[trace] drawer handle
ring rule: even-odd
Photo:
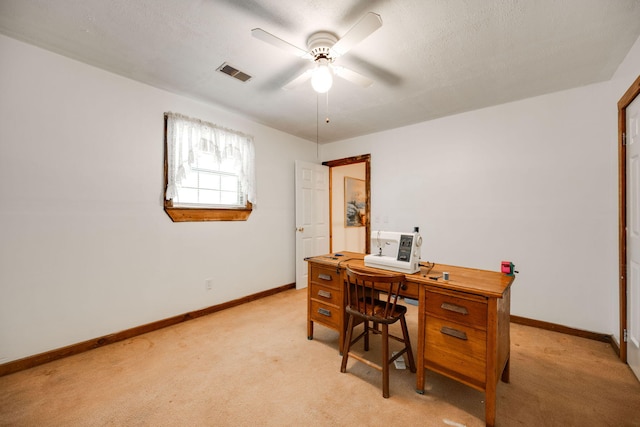
[[[468,314],[468,310],[465,307],[445,302],[441,304],[442,309],[454,312],[461,314],[466,315]]]
[[[323,290],[319,290],[318,292],[318,296],[330,299],[332,294],[331,293],[331,292]]]
[[[318,311],[318,313],[327,317],[331,317],[331,311],[327,309],[321,308],[319,308]]]
[[[328,274],[320,274],[319,273],[318,278],[322,280],[330,281],[332,280],[332,276]]]
[[[452,328],[446,326],[442,326],[440,333],[447,335],[463,340],[467,340],[467,334],[463,331],[462,331]]]

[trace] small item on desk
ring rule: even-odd
[[[343,256],[343,254],[339,253],[335,253],[335,256],[338,257]]]
[[[501,272],[509,276],[514,276],[514,273],[518,273],[518,271],[515,271],[514,268],[515,267],[513,263],[509,261],[502,261],[501,264]]]
[[[437,280],[436,281],[442,276],[429,276],[429,279],[433,280]]]
[[[432,270],[435,265],[435,263],[431,263],[427,261],[425,262],[421,262],[420,265],[420,272],[422,273],[422,277],[426,277],[428,273]],[[422,268],[426,269],[423,272]]]
[[[443,272],[443,280],[448,281],[449,279],[449,273],[447,272]]]

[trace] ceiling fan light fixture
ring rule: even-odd
[[[311,84],[314,90],[318,93],[324,93],[328,91],[332,86],[333,80],[332,72],[326,59],[320,59],[312,75],[311,80]]]

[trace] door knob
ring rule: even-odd
[[[300,227],[296,228],[296,231],[302,232],[304,231],[304,227]]]

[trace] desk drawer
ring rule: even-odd
[[[324,304],[315,300],[311,300],[310,307],[310,320],[324,324],[329,327],[339,331],[340,330],[341,318],[342,315],[341,308],[335,306]]]
[[[484,298],[476,296],[466,295],[452,291],[432,291],[430,290],[426,292],[426,311],[427,315],[437,316],[437,317],[473,327],[486,330],[487,318],[487,304]]]
[[[407,281],[406,284],[406,289],[401,290],[401,294],[405,297],[410,298],[417,300],[419,299],[419,287],[422,286],[417,283],[409,281]]]
[[[337,289],[330,284],[328,285],[312,282],[309,288],[309,298],[322,302],[338,306],[342,306],[343,296],[343,289]]]
[[[446,374],[480,387],[484,386],[486,379],[486,332],[470,327],[427,315],[426,322],[426,346],[424,356],[426,366]]]
[[[336,271],[336,267],[325,266],[321,266],[312,264],[310,273],[309,282],[312,283],[316,283],[325,287],[330,287],[338,290],[342,293],[342,277],[340,273]]]

